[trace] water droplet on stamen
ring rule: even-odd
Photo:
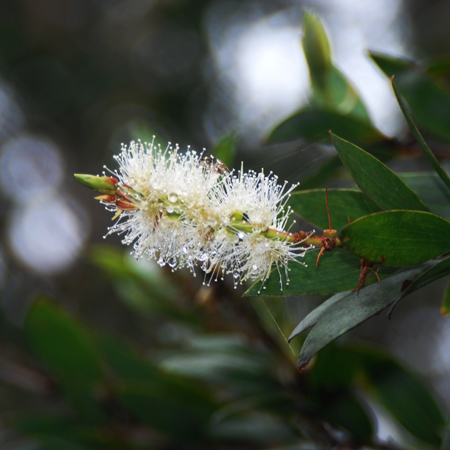
[[[162,267],[164,267],[166,264],[166,260],[164,258],[160,257],[157,262],[159,266],[160,265]]]
[[[174,203],[176,203],[178,201],[178,197],[176,193],[170,193],[167,197],[169,201],[169,202]]]
[[[168,264],[170,268],[171,267],[172,269],[176,267],[177,265],[177,259],[174,257],[173,257],[169,260]]]

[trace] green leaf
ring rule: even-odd
[[[332,133],[332,139],[335,147],[343,163],[349,171],[352,177],[364,193],[376,203],[380,208],[385,210],[404,209],[427,211],[426,207],[413,191],[393,172],[380,161],[370,154],[351,143],[340,138]]]
[[[116,394],[120,402],[142,422],[179,441],[198,439],[204,432],[207,424],[216,407],[213,403],[207,400],[201,390],[201,386],[196,390],[189,390],[172,383],[166,385],[162,384],[158,386],[145,383],[129,383],[117,389]]]
[[[353,221],[363,216],[380,211],[379,207],[362,192],[348,189],[328,189],[329,200],[329,204],[332,222],[332,228],[338,230],[347,225],[349,221]],[[328,229],[328,217],[326,205],[326,193],[325,189],[316,189],[314,190],[307,190],[297,191],[292,194],[289,200],[289,204],[294,211],[296,213],[312,224],[322,229]]]
[[[364,383],[374,395],[377,400],[412,434],[423,441],[433,445],[439,445],[441,441],[440,437],[444,426],[444,421],[441,413],[432,396],[428,390],[415,375],[401,366],[391,358],[376,350],[369,351],[367,348],[360,352],[360,360],[363,366],[365,380]]]
[[[450,195],[446,186],[436,173],[401,173],[397,175],[418,195],[418,196],[430,210],[431,212],[444,218],[450,221]]]
[[[344,138],[351,139],[361,145],[367,145],[379,143],[386,139],[380,132],[365,122],[351,116],[331,111],[319,110],[310,108],[306,108],[299,111],[278,125],[271,133],[267,139],[268,143],[275,143],[291,141],[302,138],[311,141],[317,141],[328,139],[328,130],[331,130]]]
[[[222,161],[228,168],[232,168],[235,158],[238,140],[238,136],[234,134],[226,134],[220,138],[218,142],[214,146],[213,152],[216,158]]]
[[[303,27],[304,35],[302,39],[302,44],[310,74],[313,95],[311,102],[317,109],[322,110],[334,111],[346,115],[350,115],[366,123],[371,123],[368,113],[358,94],[342,73],[332,64],[330,45],[325,30],[320,21],[314,14],[305,11],[303,19]]]
[[[74,420],[74,417],[67,418],[60,415],[56,416],[41,413],[31,413],[22,414],[14,418],[14,424],[21,433],[38,439],[46,447],[38,447],[41,448],[58,450],[62,449],[66,450],[80,450],[106,448],[113,450],[135,450],[142,449],[142,447],[127,442],[120,436],[106,433],[101,429],[85,423]]]
[[[444,316],[446,316],[450,314],[450,283],[449,283],[446,288],[442,302],[441,310],[441,314]]]
[[[450,93],[445,85],[438,80],[425,73],[417,64],[410,60],[399,58],[395,58],[385,55],[375,53],[371,53],[370,56],[375,62],[385,73],[389,77],[395,76],[396,84],[401,95],[406,99],[417,122],[429,132],[448,141],[450,138],[450,129],[448,125],[450,122]]]
[[[405,103],[397,89],[396,85],[393,77],[391,80],[393,89],[403,114],[414,137],[418,143],[426,157],[438,175],[448,188],[450,188],[450,178],[441,166],[437,160],[435,156],[431,151],[427,145],[421,134],[417,128]],[[449,105],[450,108],[450,102]]]
[[[447,421],[446,426],[444,431],[444,435],[442,440],[442,444],[440,448],[440,450],[450,450],[450,418],[447,418]]]
[[[301,369],[306,366],[313,356],[320,350],[335,339],[344,334],[391,304],[401,297],[402,293],[401,289],[405,280],[414,280],[433,265],[433,262],[428,262],[417,267],[400,269],[394,274],[378,283],[365,287],[358,293],[354,291],[350,292],[337,294],[324,302],[320,307],[320,311],[313,311],[301,321],[289,338],[291,340],[306,328],[313,326],[304,343],[299,358],[298,365]]]
[[[343,249],[335,249],[334,251],[324,254],[321,258],[318,266],[316,269],[316,263],[318,252],[312,250],[306,254],[304,260],[307,266],[293,263],[289,266],[290,271],[289,274],[290,282],[288,286],[283,281],[283,288],[281,291],[278,271],[274,271],[268,280],[264,283],[264,289],[260,292],[265,296],[290,296],[320,294],[330,294],[351,289],[357,287],[360,274],[360,258],[356,257],[349,252]],[[253,296],[258,295],[261,288],[261,282],[256,282],[245,294],[245,296]],[[395,269],[382,267],[379,272],[380,279],[387,276]],[[377,280],[374,276],[373,279],[368,279],[368,284]]]
[[[394,303],[390,310],[389,315],[390,316],[394,308],[399,301],[406,296],[412,292],[449,274],[450,274],[450,258],[446,258],[433,266],[428,270],[426,271],[415,280],[405,280],[404,284],[402,287],[402,294],[400,298]]]
[[[78,321],[59,309],[57,305],[50,301],[41,297],[34,302],[27,315],[25,325],[25,331],[31,347],[39,358],[45,363],[58,379],[64,394],[75,409],[87,419],[94,422],[100,422],[104,420],[104,415],[99,407],[96,399],[95,390],[102,381],[102,373],[97,351],[89,333]]]
[[[354,386],[355,380],[359,373],[359,361],[355,356],[353,350],[349,349],[345,346],[331,343],[318,354],[313,366],[308,373],[311,386],[316,390],[329,390],[346,389]]]
[[[422,274],[412,283],[407,286],[406,285],[402,287],[402,298],[414,291],[423,287],[428,284],[437,280],[449,274],[450,274],[450,258],[446,258],[432,266],[431,268],[427,270]]]
[[[320,87],[325,88],[326,80],[326,75],[332,65],[330,44],[324,28],[320,21],[315,14],[309,12],[305,12],[303,18],[303,31],[304,35],[302,39],[302,46],[310,72],[311,80],[316,82]]]
[[[341,389],[335,390],[325,390],[320,397],[320,404],[323,414],[333,423],[349,431],[354,438],[364,440],[369,439],[373,434],[373,424],[361,402],[350,390]]]
[[[450,222],[440,217],[430,213],[418,211],[405,211],[397,210],[377,213],[363,217],[348,225],[341,230],[341,238],[346,248],[355,254],[369,261],[376,263],[381,262],[389,266],[405,266],[417,264],[432,259],[450,251],[450,241],[448,237],[450,233]]]
[[[27,315],[25,325],[25,330],[31,346],[37,355],[58,377],[67,378],[75,378],[82,384],[92,385],[103,379],[96,349],[87,330],[76,320],[63,311],[53,302],[41,297],[34,302]]]
[[[279,385],[270,372],[273,360],[267,355],[237,336],[222,335],[214,336],[198,336],[189,341],[189,349],[181,354],[177,353],[165,359],[158,366],[168,373],[191,377],[205,382],[222,384],[240,390],[245,390],[246,395],[270,391],[273,392]]]
[[[207,391],[198,382],[182,378],[161,370],[150,361],[135,352],[122,342],[107,336],[100,336],[98,340],[99,348],[112,376],[112,388],[120,403],[144,423],[178,440],[191,439],[199,436],[211,414],[217,406],[210,398]]]

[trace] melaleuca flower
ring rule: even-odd
[[[252,172],[244,173],[242,168],[236,174],[229,172],[224,164],[212,157],[205,158],[189,149],[184,153],[170,146],[164,151],[152,144],[145,144],[139,141],[123,147],[121,153],[115,157],[119,164],[119,169],[113,172],[114,177],[96,177],[76,175],[81,182],[105,194],[99,197],[118,218],[117,222],[108,230],[108,234],[116,233],[124,235],[122,242],[133,246],[133,252],[136,257],[146,256],[157,261],[160,266],[169,265],[173,270],[187,267],[195,274],[195,266],[201,266],[207,282],[229,273],[233,275],[235,285],[246,280],[266,280],[274,266],[282,279],[280,269],[284,270],[288,282],[288,263],[305,254],[305,249],[301,244],[298,234],[292,234],[285,230],[291,211],[285,205],[294,186],[286,189],[287,183],[280,185],[276,176]]]

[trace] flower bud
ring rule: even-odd
[[[115,195],[118,181],[115,177],[102,177],[85,174],[74,174],[75,178],[82,184],[89,188],[102,194],[109,195]]]

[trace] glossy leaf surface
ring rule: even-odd
[[[304,258],[298,261],[307,263],[307,267],[292,262],[289,266],[290,270],[289,275],[291,284],[287,285],[284,280],[283,285],[283,290],[280,289],[280,285],[279,276],[277,271],[273,271],[270,277],[264,284],[264,288],[259,295],[261,287],[261,282],[257,283],[248,290],[245,295],[248,296],[260,295],[267,296],[290,296],[310,294],[330,294],[355,288],[358,284],[358,280],[360,275],[360,259],[344,249],[335,249],[334,251],[324,254],[321,258],[317,269],[316,264],[318,251],[314,251],[308,252]],[[382,278],[387,276],[394,271],[392,268],[383,268],[380,269],[379,276]],[[369,284],[375,281],[375,276],[366,282]]]
[[[426,207],[413,191],[393,172],[385,165],[375,157],[353,144],[332,134],[333,143],[343,163],[349,171],[352,177],[364,193],[382,209],[386,210],[401,209],[406,209],[423,211],[427,211]]]
[[[450,251],[450,242],[448,238],[450,231],[450,222],[434,214],[416,211],[387,211],[370,215],[359,219],[343,228],[340,234],[344,245],[353,253],[369,261],[376,263],[381,262],[389,266],[403,266],[414,265],[437,257]]]
[[[332,221],[332,228],[338,230],[349,224],[349,220],[353,221],[363,216],[380,211],[380,208],[362,192],[356,190],[344,189],[329,189],[328,191],[330,212]],[[312,224],[321,229],[328,229],[329,225],[326,204],[326,193],[325,189],[314,189],[316,190],[295,191],[289,200],[289,204],[296,213]]]

